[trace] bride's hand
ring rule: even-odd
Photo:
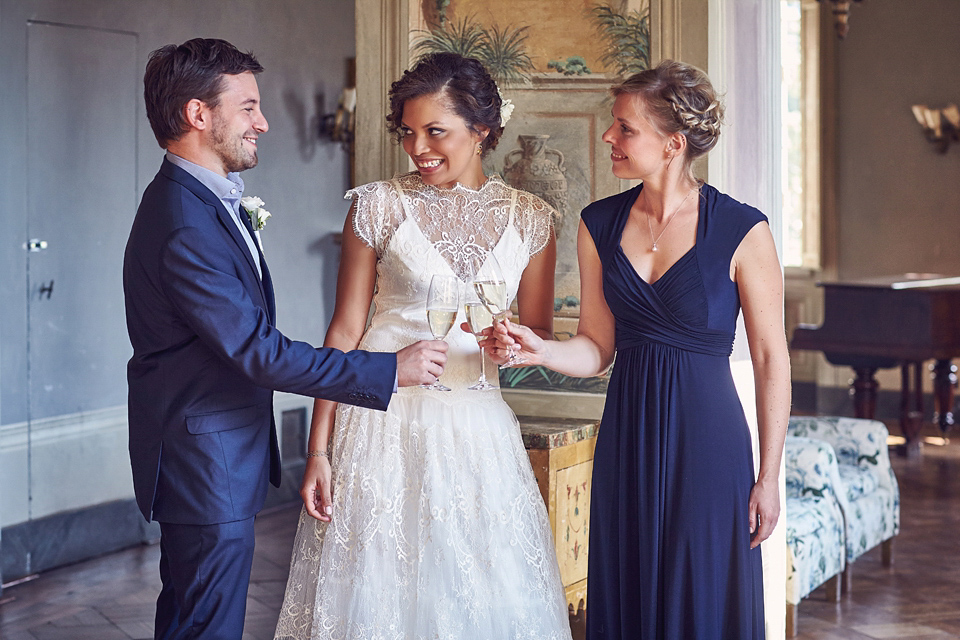
[[[485,351],[495,364],[501,365],[507,362],[508,358],[498,342],[494,334],[494,326],[486,328],[476,335],[480,348]],[[467,322],[463,322],[460,326],[463,331],[473,334],[474,333]]]
[[[494,349],[498,361],[502,362],[506,361],[510,351],[514,352],[523,360],[525,365],[539,365],[544,363],[547,345],[545,340],[528,328],[522,325],[514,323],[507,318],[502,322],[494,323],[492,339],[496,345]]]
[[[333,509],[332,504],[331,479],[332,475],[329,460],[325,457],[309,457],[307,463],[301,486],[300,494],[307,512],[312,517],[322,522],[330,522]]]

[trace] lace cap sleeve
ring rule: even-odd
[[[375,250],[379,258],[403,217],[403,209],[398,191],[391,182],[379,181],[359,186],[346,192],[345,199],[353,200],[353,229],[358,238]]]
[[[554,220],[557,215],[556,210],[539,197],[525,191],[518,190],[515,211],[515,222],[523,237],[531,257],[542,251],[553,236]]]

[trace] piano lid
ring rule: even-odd
[[[892,276],[866,278],[858,280],[819,283],[824,289],[824,320],[821,326],[797,325],[791,340],[791,348],[823,351],[831,363],[856,365],[868,358],[889,363],[877,366],[891,366],[894,361],[914,361],[960,357],[960,277],[926,273],[909,273]]]
[[[879,288],[899,290],[925,288],[943,288],[960,287],[960,276],[952,276],[930,273],[906,273],[889,276],[870,277],[854,280],[836,281],[832,282],[828,281],[819,282],[818,286],[841,287]]]

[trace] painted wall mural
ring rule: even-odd
[[[531,65],[522,72],[557,73],[565,75],[582,75],[596,73],[631,73],[649,66],[649,5],[645,2],[623,0],[608,2],[585,0],[525,0],[522,4],[511,0],[421,0],[421,14],[426,27],[423,36],[446,40],[459,36],[462,43],[483,41],[482,31],[493,37],[487,38],[488,42],[501,45],[500,52],[508,54],[522,47]],[[487,65],[492,70],[498,65]]]
[[[411,60],[434,51],[452,51],[480,59],[499,83],[505,95],[516,107],[496,150],[483,160],[487,174],[500,174],[509,184],[539,195],[556,209],[557,258],[555,304],[555,333],[560,340],[574,335],[579,314],[579,277],[576,248],[579,213],[588,203],[621,191],[626,186],[611,174],[607,147],[599,138],[608,126],[612,104],[608,89],[617,77],[649,67],[650,41],[650,14],[648,0],[625,0],[606,2],[592,0],[421,0],[419,15],[411,17]],[[605,393],[608,378],[573,379],[537,366],[502,370],[501,386],[512,388],[578,391]]]

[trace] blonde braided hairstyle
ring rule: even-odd
[[[724,111],[723,105],[707,75],[697,67],[673,60],[664,60],[655,67],[633,75],[611,89],[613,96],[632,95],[640,98],[645,113],[653,125],[662,133],[666,135],[677,133],[684,135],[687,141],[684,163],[687,170],[694,159],[705,154],[715,146],[719,137]]]

